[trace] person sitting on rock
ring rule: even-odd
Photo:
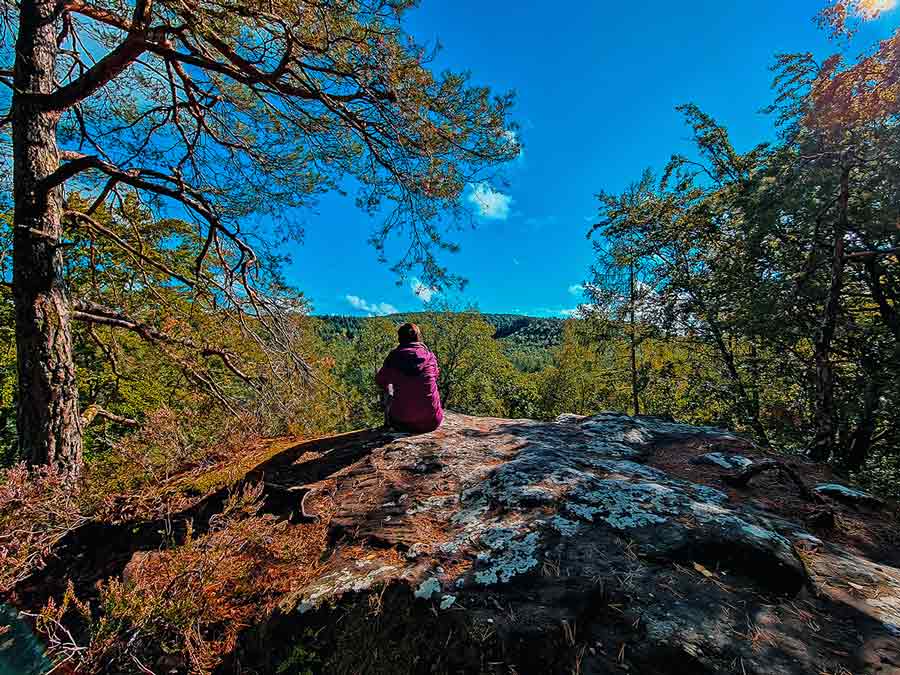
[[[425,433],[435,430],[443,421],[443,413],[437,384],[439,369],[436,358],[423,342],[420,329],[416,324],[406,323],[398,328],[399,346],[390,352],[376,376],[376,383],[389,394],[386,415],[386,425],[402,431]]]

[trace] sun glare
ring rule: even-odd
[[[858,0],[854,3],[855,9],[855,13],[861,18],[865,20],[872,20],[877,18],[882,14],[895,8],[897,5],[898,0]]]

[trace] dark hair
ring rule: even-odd
[[[398,332],[399,343],[402,345],[422,341],[422,334],[420,329],[415,323],[405,323],[399,327]]]

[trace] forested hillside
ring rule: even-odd
[[[480,313],[481,317],[495,329],[494,339],[503,340],[505,344],[533,348],[548,348],[558,345],[561,339],[564,320],[556,318],[536,317],[513,314],[502,314]],[[359,335],[365,322],[369,321],[373,317],[364,317],[340,315],[316,315],[325,324],[324,329],[328,336],[332,333],[352,339]],[[427,315],[425,311],[400,314],[386,315],[385,318],[399,325],[405,322],[415,322]]]

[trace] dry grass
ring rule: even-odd
[[[211,672],[234,647],[242,629],[267,616],[283,593],[317,573],[319,557],[325,545],[325,525],[293,526],[260,513],[262,485],[234,494],[223,511],[211,521],[209,532],[201,537],[190,537],[182,546],[135,558],[120,579],[110,579],[100,587],[99,612],[91,613],[70,594],[58,605],[51,602],[36,619],[57,661],[75,661],[81,672],[167,672],[172,668],[197,674]]]
[[[42,566],[44,559],[67,533],[90,520],[115,523],[163,518],[189,507],[213,491],[236,484],[253,468],[296,444],[297,439],[249,440],[245,433],[219,439],[222,445],[199,447],[172,429],[179,421],[161,410],[145,428],[117,446],[111,456],[88,465],[84,479],[77,483],[68,480],[53,467],[29,467],[19,464],[0,472],[0,593],[7,592]]]
[[[78,500],[79,494],[75,486],[53,467],[40,467],[28,468],[22,463],[4,471],[0,477],[0,592],[6,592],[42,564],[44,556],[70,531],[86,520],[79,511]]]

